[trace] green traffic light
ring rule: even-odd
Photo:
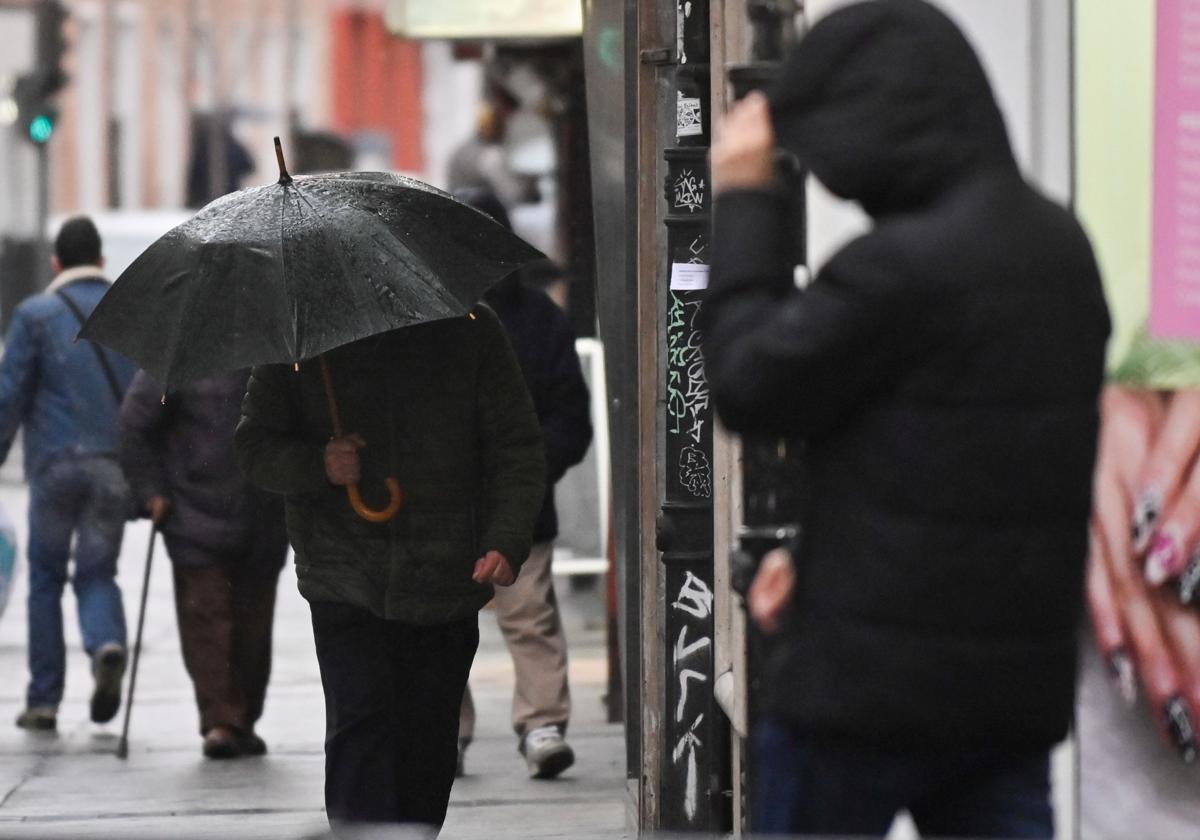
[[[53,133],[54,129],[54,122],[48,115],[42,114],[33,118],[29,126],[29,137],[35,142],[40,144],[48,141]]]

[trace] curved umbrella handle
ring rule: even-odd
[[[351,506],[360,517],[370,522],[379,523],[390,521],[398,513],[403,503],[403,494],[395,478],[389,477],[385,480],[390,496],[389,503],[385,508],[378,510],[370,508],[364,501],[359,492],[357,484],[347,485],[347,492]]]
[[[347,491],[351,507],[361,518],[374,523],[388,522],[398,513],[403,502],[403,495],[395,478],[389,477],[385,479],[390,497],[388,505],[380,510],[371,509],[362,499],[356,484],[347,485]],[[320,366],[327,404],[335,437],[342,437],[344,433],[340,413],[335,396],[330,366],[325,356],[320,355]],[[285,174],[281,162],[281,173]]]

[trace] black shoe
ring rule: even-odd
[[[237,737],[239,748],[242,755],[251,756],[261,756],[266,754],[268,750],[266,742],[262,738],[252,731],[244,732],[239,730]]]
[[[213,727],[204,735],[202,750],[204,756],[211,759],[230,759],[235,758],[242,754],[241,747],[238,734],[230,727],[221,725]]]
[[[103,723],[113,720],[120,706],[120,691],[126,663],[126,653],[124,647],[115,643],[107,643],[100,648],[95,655],[93,665],[95,687],[91,698],[90,711],[91,720],[98,723]]]
[[[20,713],[15,722],[17,726],[31,732],[51,732],[56,731],[56,710],[48,707],[30,707]]]

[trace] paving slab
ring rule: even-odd
[[[322,803],[324,710],[307,607],[298,594],[290,564],[280,581],[271,687],[259,731],[271,746],[268,756],[219,763],[202,759],[192,688],[183,667],[175,623],[168,562],[160,544],[154,562],[128,759],[114,757],[121,719],[100,727],[86,719],[91,677],[81,648],[72,595],[64,598],[68,647],[67,688],[56,735],[28,734],[12,725],[23,704],[26,673],[24,556],[20,558],[16,589],[0,624],[0,698],[0,838],[153,838],[157,840],[318,838],[326,833]],[[578,762],[560,780],[529,780],[509,724],[513,666],[490,612],[481,614],[481,643],[471,681],[478,714],[476,738],[467,755],[467,776],[456,783],[442,839],[447,840],[494,838],[625,838],[623,731],[604,720],[605,674],[602,589],[575,592],[560,579],[559,589],[570,646],[574,714],[569,735]],[[127,527],[119,571],[132,636],[149,533],[145,522]],[[0,502],[17,524],[21,550],[26,544],[27,489],[0,470]]]

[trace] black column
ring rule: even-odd
[[[724,733],[728,728],[714,699],[713,548],[713,418],[697,323],[707,282],[711,232],[710,183],[706,157],[710,140],[709,7],[707,0],[679,0],[676,79],[676,147],[665,151],[667,174],[665,189],[668,260],[660,280],[666,305],[662,314],[666,361],[663,379],[663,500],[658,537],[665,578],[664,631],[666,679],[660,812],[662,830],[715,832],[723,827],[725,807],[722,779],[727,759]]]

